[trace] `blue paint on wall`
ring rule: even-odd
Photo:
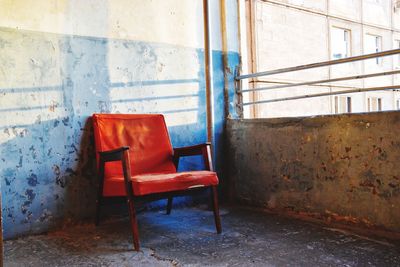
[[[197,104],[192,110],[196,116],[195,122],[181,124],[168,127],[174,147],[206,142],[206,125],[204,58],[204,50],[198,49],[136,41],[57,35],[0,29],[1,50],[6,46],[21,46],[21,49],[39,49],[57,47],[59,51],[56,65],[50,57],[38,72],[38,85],[46,76],[46,72],[55,70],[60,76],[59,84],[12,88],[0,88],[0,95],[15,98],[41,96],[47,99],[38,106],[33,106],[23,103],[11,109],[0,109],[3,116],[8,116],[25,114],[26,121],[0,125],[0,129],[8,138],[0,143],[1,181],[4,234],[5,239],[27,234],[39,233],[58,226],[67,220],[81,220],[93,218],[95,204],[97,180],[95,172],[93,137],[90,115],[94,113],[107,112],[120,113],[161,112],[167,114],[174,114],[185,111],[179,110],[180,102],[195,96],[165,97],[165,93],[155,92],[151,97],[137,93],[116,102],[113,98],[110,91],[134,87],[143,91],[148,86],[160,86],[169,90],[177,84],[196,84],[199,90],[196,94]],[[228,97],[224,93],[224,68],[222,51],[213,51],[215,118],[215,131],[217,163],[217,170],[221,170],[223,162],[223,139],[225,121],[224,106],[226,102],[233,103],[233,87],[231,82]],[[192,58],[198,62],[196,77],[172,77],[162,80],[155,76],[160,61],[159,56],[181,50],[183,54],[196,55]],[[116,67],[129,69],[130,81],[112,80],[109,67],[110,48],[121,57],[132,54],[134,55]],[[204,162],[198,157],[191,157],[181,161],[181,169],[201,169]],[[229,68],[233,70],[239,59],[237,53],[228,53]],[[157,110],[159,100],[170,102],[170,110]],[[154,109],[150,111],[144,108],[155,100]],[[52,95],[58,96],[58,101],[52,103]],[[229,79],[233,81],[233,75],[229,73]],[[143,108],[138,108],[138,102]],[[184,198],[180,201],[190,201]]]

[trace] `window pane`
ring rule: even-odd
[[[368,100],[368,111],[372,112],[377,111],[382,111],[382,98],[373,97],[369,97]]]
[[[350,113],[352,112],[352,108],[351,97],[347,97],[347,112]]]
[[[349,56],[349,50],[350,44],[349,46],[350,36],[349,31],[344,29],[333,27],[331,32],[332,52],[332,57],[333,59],[337,59],[344,58]]]
[[[335,96],[335,112],[336,114],[343,113],[350,113],[352,108],[351,107],[351,97],[341,96]]]
[[[382,37],[378,36],[367,34],[364,41],[365,43],[365,53],[367,54],[379,52],[381,51],[381,38]],[[380,60],[381,59],[377,58],[373,60],[370,62],[375,61],[375,64],[379,64]]]
[[[396,57],[396,59],[394,63],[395,66],[400,67],[400,55],[399,53]],[[394,49],[399,49],[400,47],[400,40],[395,40],[394,43]]]

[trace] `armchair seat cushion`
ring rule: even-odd
[[[184,190],[197,187],[218,185],[218,178],[215,172],[207,171],[187,171],[189,172],[167,173],[153,173],[136,175],[132,176],[132,180],[133,192],[135,196],[141,196],[156,193]],[[105,179],[103,194],[105,196],[118,196],[125,195],[124,180],[122,176],[116,176]]]

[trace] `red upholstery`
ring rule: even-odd
[[[154,193],[158,193],[183,190],[198,187],[214,185],[218,185],[218,179],[215,172],[207,171],[193,171],[191,172],[169,173],[146,174],[138,175],[132,177],[132,183],[134,195],[139,196]],[[123,177],[111,177],[105,181],[103,194],[104,196],[125,195],[125,191]]]
[[[218,184],[218,178],[214,172],[202,171],[176,173],[176,168],[172,161],[173,151],[163,116],[157,114],[153,115],[147,114],[93,114],[93,120],[96,150],[98,152],[116,149],[122,146],[130,146],[129,152],[134,195],[141,195],[179,190],[184,190],[196,186],[209,186]],[[107,162],[105,166],[105,172],[103,192],[103,196],[122,196],[126,195],[123,179],[123,173],[120,161],[114,162]]]

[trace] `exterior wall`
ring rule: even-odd
[[[330,15],[341,17],[357,21],[357,22],[361,22],[362,18],[362,8],[361,4],[362,2],[358,0],[354,1],[342,0],[335,0],[333,1],[328,1],[329,5],[328,6],[328,10]]]
[[[382,40],[381,50],[395,49],[398,45],[394,41],[399,39],[399,8],[395,9],[391,0],[374,1],[368,0],[303,1],[293,0],[254,0],[254,9],[255,67],[256,71],[264,71],[334,59],[331,56],[331,28],[336,27],[350,30],[350,56],[354,56],[369,53],[365,47],[365,34],[371,34],[381,36]],[[256,78],[255,87],[263,87],[276,84],[295,83],[322,79],[333,78],[393,70],[397,57],[382,57],[379,67],[372,61],[362,61],[328,67],[313,69]],[[253,115],[250,108],[245,108],[245,117],[271,117],[304,116],[335,113],[335,99],[333,95],[329,97],[309,98],[305,100],[295,100],[256,105]],[[272,99],[357,88],[381,86],[398,84],[398,75],[393,76],[344,81],[333,83],[327,86],[304,86],[270,90],[254,93],[245,93],[243,97],[246,101]],[[396,100],[400,98],[400,92],[371,92],[345,95],[352,98],[352,112],[367,112],[367,97],[381,97],[383,102],[383,110],[391,110],[396,109]]]
[[[400,171],[398,167],[400,136],[400,112],[384,112],[378,113],[326,116],[307,118],[259,119],[247,120],[228,120],[228,132],[230,163],[230,178],[235,188],[233,195],[240,201],[267,208],[279,210],[288,210],[325,218],[329,221],[334,219],[363,224],[369,226],[373,225],[400,232]]]
[[[304,0],[282,0],[278,2],[280,2],[300,7],[305,8],[316,11],[322,11],[326,10],[326,8],[327,2],[325,1]]]
[[[325,18],[314,14],[301,12],[281,6],[272,4],[267,4],[261,1],[256,1],[255,9],[256,15],[256,64],[258,70],[276,69],[294,65],[299,65],[304,63],[305,57],[311,62],[323,60],[328,60],[326,45],[328,37],[323,34],[327,26]],[[318,99],[293,101],[272,103],[260,106],[258,113],[260,117],[281,116],[284,114],[287,116],[294,116],[298,115],[298,111],[292,107],[293,102],[300,105],[309,104],[329,113],[329,105],[320,105],[325,103]],[[330,88],[326,87],[314,88],[304,87],[300,88],[291,88],[258,92],[257,99],[270,99],[300,95],[304,95],[304,92],[311,89],[314,93],[328,92]],[[294,72],[278,75],[274,75],[272,81],[278,82],[295,81],[310,79],[327,79],[329,75],[328,69],[315,70],[310,70],[302,71],[301,74]],[[311,9],[322,9],[321,5],[313,5],[311,1],[304,4]],[[257,87],[271,86],[276,84],[264,83],[257,83]],[[271,79],[261,77],[259,80],[271,81]],[[305,115],[313,115],[313,112],[309,113],[304,109]],[[295,53],[287,53],[295,48]],[[310,49],[311,42],[314,49]]]
[[[174,147],[206,142],[206,119],[202,1],[128,1],[124,0],[112,1],[16,1],[0,0],[0,111],[2,119],[0,123],[0,169],[4,231],[5,239],[24,234],[43,232],[64,222],[92,218],[95,205],[96,180],[91,122],[89,117],[94,113],[104,112],[119,113],[164,113]],[[234,69],[239,60],[235,20],[228,21],[229,34],[230,50],[223,50],[220,15],[224,13],[233,18],[237,17],[235,1],[229,1],[224,10],[220,9],[220,1],[211,1],[212,18],[213,76],[215,111],[215,150],[217,167],[220,171],[225,118],[233,108],[233,88],[226,94],[225,86],[232,86],[232,75],[224,75],[224,69]],[[183,161],[182,168],[202,168],[202,160],[196,156]]]
[[[375,25],[380,26],[391,28],[392,26],[392,4],[395,1],[389,0],[380,0],[379,2],[370,0],[361,0],[362,2],[363,22],[368,23]]]

